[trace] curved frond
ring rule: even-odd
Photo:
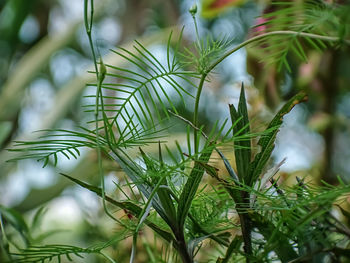
[[[43,246],[33,246],[26,249],[21,250],[20,253],[12,253],[12,255],[17,257],[16,262],[21,263],[51,262],[51,261],[56,259],[60,262],[64,258],[69,261],[73,262],[73,255],[78,257],[83,258],[82,254],[94,254],[99,253],[99,249],[92,249],[66,245],[47,245]]]
[[[81,132],[74,131],[62,129],[58,129],[56,130],[44,130],[38,131],[49,133],[40,137],[39,136],[39,140],[33,141],[15,141],[14,148],[8,150],[14,152],[22,152],[22,155],[8,161],[15,161],[25,159],[35,159],[39,161],[44,161],[43,167],[47,166],[51,158],[53,165],[56,165],[58,161],[58,155],[62,155],[69,159],[73,158],[76,159],[80,156],[80,150],[82,147],[95,148],[96,146],[96,140],[95,136],[93,132],[85,129]],[[99,138],[102,145],[107,144],[103,138]]]
[[[290,2],[274,2],[272,7],[274,11],[264,14],[261,18],[261,23],[255,26],[255,30],[257,35],[265,33],[281,31],[291,31],[315,34],[331,37],[339,37],[343,40],[350,36],[345,35],[350,27],[346,14],[350,11],[348,6],[335,5],[331,5],[318,1],[308,1],[298,2],[292,1]],[[291,53],[303,61],[307,61],[306,50],[306,45],[317,50],[322,50],[335,43],[324,40],[318,38],[314,39],[311,37],[304,35],[302,37],[296,34],[290,34],[289,36],[285,35],[272,35],[254,43],[268,55],[264,55],[264,63],[277,65],[278,71],[285,67],[289,72],[291,69],[288,60],[288,55]]]
[[[122,48],[111,51],[118,55],[130,66],[122,68],[106,64],[108,80],[101,85],[104,92],[103,100],[105,105],[99,105],[99,110],[109,114],[108,119],[109,123],[104,123],[108,130],[115,129],[119,132],[118,136],[123,140],[123,130],[126,129],[134,134],[138,133],[136,127],[142,130],[153,128],[165,118],[169,117],[168,112],[168,108],[175,112],[178,112],[175,106],[178,100],[185,104],[187,98],[194,98],[190,91],[196,88],[193,78],[198,78],[198,73],[190,71],[184,71],[181,64],[177,61],[178,53],[177,48],[171,49],[170,45],[172,36],[170,34],[167,49],[167,60],[165,64],[163,63],[145,47],[137,41],[132,51]],[[95,105],[86,105],[88,111],[94,111]],[[177,43],[181,42],[181,35],[180,38]]]
[[[47,166],[51,160],[54,166],[56,166],[58,162],[58,156],[61,155],[68,159],[72,158],[76,159],[80,156],[82,148],[88,148],[93,149],[97,147],[95,131],[80,127],[81,131],[74,131],[62,129],[50,130],[45,130],[37,131],[48,133],[33,141],[15,141],[14,148],[8,150],[10,151],[23,153],[19,156],[8,161],[16,161],[24,159],[35,159],[38,161],[43,161],[43,167]],[[132,131],[125,128],[121,131],[123,140],[119,140],[109,144],[104,136],[99,136],[99,144],[105,152],[108,152],[108,147],[112,146],[116,148],[125,148],[129,147],[142,146],[153,143],[163,137],[162,133],[165,129],[160,129],[156,131],[153,129],[142,130],[136,126]]]
[[[181,56],[184,60],[184,64],[194,66],[198,72],[203,73],[207,71],[213,61],[219,58],[224,52],[232,43],[233,41],[226,38],[218,39],[220,40],[215,40],[209,36],[205,40],[199,40],[193,44],[192,49],[187,48],[185,47],[183,52],[181,52]]]
[[[65,261],[74,262],[74,257],[84,258],[83,254],[98,254],[109,260],[107,262],[114,262],[113,260],[102,252],[102,250],[112,245],[117,243],[130,235],[127,231],[124,231],[119,233],[107,242],[95,245],[85,248],[75,246],[58,244],[54,244],[38,246],[31,246],[26,249],[22,249],[17,253],[11,253],[15,260],[15,262],[22,263],[27,263],[48,262],[55,261],[61,262],[61,260]]]

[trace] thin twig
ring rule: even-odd
[[[290,207],[290,204],[289,204],[284,192],[283,192],[282,188],[281,190],[280,188],[277,181],[272,178],[270,178],[270,182],[272,185],[276,190],[277,194],[281,196],[281,197],[285,202],[288,207]]]
[[[197,127],[190,121],[179,115],[175,113],[170,110],[168,110],[168,112],[177,118],[181,120],[189,125],[194,129],[201,132],[202,136],[206,139],[209,140],[209,138],[201,129]]]

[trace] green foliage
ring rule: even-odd
[[[65,257],[69,261],[74,262],[72,255],[83,258],[82,254],[91,254],[95,253],[99,254],[103,247],[91,248],[82,248],[73,246],[65,245],[46,245],[44,246],[33,246],[28,248],[20,251],[20,253],[15,253],[11,254],[14,256],[18,255],[20,257],[16,259],[16,262],[49,262],[56,259],[61,263],[61,258]]]
[[[93,23],[93,1],[85,0],[85,26],[94,60],[96,79],[96,91],[94,104],[86,105],[87,111],[94,114],[94,129],[81,128],[83,131],[55,130],[36,141],[18,141],[13,151],[25,153],[14,160],[33,158],[43,162],[45,166],[51,163],[57,165],[59,153],[67,158],[78,158],[81,146],[96,150],[101,187],[94,186],[65,174],[63,176],[102,198],[105,213],[126,231],[102,245],[85,248],[67,245],[45,245],[35,246],[28,243],[26,248],[16,252],[8,251],[16,262],[44,262],[65,257],[72,262],[71,255],[98,254],[113,262],[102,250],[132,235],[133,241],[130,263],[135,259],[140,230],[146,225],[167,244],[166,250],[172,250],[183,262],[192,263],[204,241],[210,239],[215,242],[213,246],[219,251],[223,251],[222,256],[215,258],[216,262],[234,262],[238,258],[245,258],[246,262],[270,262],[277,259],[283,262],[303,260],[313,255],[312,259],[324,259],[333,251],[338,251],[341,257],[349,253],[336,243],[340,238],[348,243],[348,229],[330,217],[330,210],[334,202],[350,191],[349,187],[341,183],[339,187],[328,186],[314,187],[301,181],[291,187],[286,186],[280,187],[273,178],[282,163],[268,171],[268,165],[283,118],[297,104],[306,100],[306,94],[301,92],[290,98],[277,113],[265,130],[259,133],[251,131],[251,123],[243,83],[241,90],[238,106],[228,105],[232,124],[226,119],[210,128],[199,122],[199,103],[203,88],[211,71],[225,58],[239,49],[251,43],[260,45],[271,54],[272,61],[288,67],[287,53],[291,50],[301,58],[307,59],[300,38],[308,41],[312,46],[326,48],[325,43],[348,44],[348,28],[342,28],[338,35],[328,36],[324,23],[334,30],[339,28],[346,15],[337,7],[331,10],[329,6],[310,1],[301,7],[292,4],[279,4],[285,8],[265,15],[267,32],[252,38],[229,50],[228,41],[207,39],[206,43],[199,40],[193,45],[195,50],[188,49],[180,50],[182,32],[173,46],[171,33],[168,39],[166,66],[138,40],[131,51],[122,47],[114,51],[127,65],[123,67],[106,64],[100,59],[99,68],[91,35]],[[126,182],[129,193],[125,193],[122,186],[117,184],[118,190],[124,194],[126,200],[117,200],[105,194],[103,156],[119,165],[127,177]],[[179,119],[187,124],[185,148],[177,141],[173,150],[165,140],[172,135],[166,121],[173,117]],[[1,207],[1,216],[21,234],[29,231],[22,217],[10,209]],[[184,105],[187,99],[194,102],[193,122],[182,116],[177,107],[176,96]],[[111,206],[123,210],[131,216],[130,220],[117,218],[107,209]],[[221,146],[235,153],[236,170],[232,166]],[[146,146],[158,143],[158,159],[145,151]],[[215,151],[219,157],[214,161],[223,162],[228,176],[213,163]],[[202,185],[206,174],[211,176],[210,187]],[[258,151],[253,147],[252,138],[258,137]],[[132,155],[131,150],[137,148],[139,153],[138,158]],[[239,228],[242,235],[232,235]],[[148,246],[149,257],[155,257]],[[33,222],[35,226],[41,211]],[[208,136],[203,131],[211,130]],[[169,96],[170,90],[176,95]],[[299,23],[292,23],[297,18]],[[267,187],[268,180],[272,186]],[[233,210],[238,217],[232,215]]]
[[[14,227],[25,241],[28,245],[30,239],[28,235],[29,231],[28,225],[26,223],[21,214],[19,214],[16,210],[9,208],[7,208],[1,205],[0,207],[0,211],[1,221],[2,223],[2,220],[6,220],[10,225]]]
[[[96,148],[96,140],[93,132],[89,131],[88,129],[82,128],[84,132],[78,132],[67,130],[57,129],[59,130],[44,130],[40,132],[48,132],[48,134],[41,136],[40,140],[34,141],[14,141],[16,148],[9,150],[16,152],[26,152],[21,157],[10,160],[12,161],[16,161],[19,159],[34,159],[44,162],[43,167],[47,166],[50,160],[51,156],[53,160],[53,165],[56,166],[58,159],[58,154],[62,154],[64,156],[68,159],[73,158],[77,159],[80,154],[79,148],[83,147]]]
[[[15,262],[31,262],[50,262],[53,260],[57,260],[57,262],[66,261],[74,262],[76,257],[85,258],[81,255],[86,254],[95,254],[99,255],[107,260],[106,262],[110,262],[115,263],[116,261],[104,254],[102,250],[110,246],[115,244],[124,239],[129,235],[127,231],[116,234],[111,240],[104,243],[91,246],[92,247],[84,248],[75,246],[67,245],[52,245],[36,246],[32,245],[25,249],[21,249],[18,253],[11,253],[11,255],[15,257]]]
[[[327,48],[327,46],[333,46],[348,40],[350,29],[348,18],[349,9],[349,5],[332,5],[325,2],[310,0],[312,1],[288,2],[273,2],[274,11],[268,13],[262,16],[264,21],[257,26],[259,34],[264,34],[274,32],[293,31],[297,34],[284,35],[286,34],[279,34],[263,39],[255,43],[266,53],[266,57],[264,63],[276,64],[278,69],[286,68],[291,73],[290,63],[288,61],[289,54],[293,54],[302,61],[307,61],[306,50],[307,45],[317,50],[321,51]],[[327,41],[332,37],[338,37],[338,41],[332,42]],[[313,34],[327,36],[322,38],[315,38]]]
[[[237,111],[233,105],[229,105],[230,109],[231,119],[232,123],[236,123],[234,122],[238,120],[240,121],[234,126],[233,133],[236,134],[246,134],[250,132],[248,113],[247,109],[247,105],[245,97],[245,93],[243,83],[242,85],[241,93],[238,106],[238,110]],[[249,139],[245,141],[239,141],[235,143],[236,147],[235,148],[235,154],[238,176],[241,182],[247,182],[248,178],[249,165],[251,158],[251,143]]]
[[[208,36],[206,41],[201,41],[193,43],[193,50],[189,49],[185,47],[181,55],[184,59],[185,65],[191,65],[195,66],[197,73],[203,73],[208,71],[210,66],[212,62],[218,59],[231,44],[229,40],[224,39],[216,40],[213,39]]]
[[[264,136],[259,139],[258,143],[261,147],[260,153],[256,155],[254,160],[249,166],[249,175],[247,184],[251,186],[251,185],[255,183],[258,178],[261,174],[263,169],[266,165],[269,159],[274,148],[276,136],[278,132],[278,130],[281,125],[283,120],[283,116],[289,112],[295,105],[307,99],[306,93],[299,93],[290,99],[281,109],[275,116],[268,126],[268,128],[275,128]]]
[[[135,51],[130,51],[123,48],[113,51],[129,64],[131,68],[122,68],[106,64],[107,70],[106,76],[109,76],[110,82],[104,82],[102,86],[103,90],[116,92],[118,96],[104,96],[103,98],[113,102],[114,103],[104,104],[104,112],[110,112],[115,113],[113,117],[110,117],[111,121],[110,125],[107,129],[112,129],[113,125],[117,128],[120,135],[120,140],[124,139],[123,134],[127,131],[133,134],[137,134],[137,127],[141,126],[143,129],[147,127],[154,127],[157,123],[162,121],[164,116],[169,118],[167,104],[174,112],[178,112],[173,101],[168,95],[169,91],[165,88],[172,88],[184,104],[185,96],[194,97],[188,91],[187,86],[195,88],[195,84],[189,79],[198,75],[196,72],[184,71],[177,59],[177,46],[171,55],[171,46],[170,46],[172,34],[170,34],[167,49],[167,66],[163,66],[149,50],[145,46],[138,42],[134,46]],[[181,33],[177,43],[179,44],[181,40]],[[85,105],[94,108],[96,105]],[[117,78],[117,83],[112,79]],[[122,123],[127,127],[123,128]],[[110,140],[115,140],[113,136]],[[102,104],[100,110],[102,109]]]

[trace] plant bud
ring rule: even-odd
[[[192,16],[196,16],[195,15],[197,12],[197,5],[195,4],[193,5],[192,6],[189,10],[189,11]]]

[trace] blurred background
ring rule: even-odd
[[[83,151],[81,157],[76,160],[60,159],[57,168],[50,165],[42,169],[42,163],[32,160],[5,162],[17,157],[16,153],[9,152],[14,140],[34,140],[38,135],[37,130],[54,128],[75,129],[78,125],[85,126],[90,115],[81,107],[87,101],[82,97],[94,91],[85,84],[94,82],[95,76],[86,72],[93,68],[91,53],[83,24],[83,0],[1,0],[0,6],[0,204],[16,209],[30,221],[34,212],[43,206],[47,210],[40,226],[36,231],[37,242],[71,243],[87,246],[97,241],[103,241],[115,227],[105,216],[98,197],[70,183],[58,173],[63,172],[85,181],[98,183],[95,152]],[[320,52],[307,48],[308,63],[303,63],[293,56],[289,56],[292,72],[284,71],[278,72],[276,67],[264,64],[264,54],[256,47],[248,47],[239,51],[225,60],[210,77],[201,100],[201,122],[210,125],[220,118],[229,117],[228,103],[237,104],[241,82],[245,83],[249,104],[249,112],[256,128],[267,123],[283,102],[300,90],[305,90],[309,96],[309,102],[297,106],[285,118],[285,122],[279,134],[273,156],[275,164],[287,157],[286,163],[281,167],[281,178],[289,178],[293,175],[308,176],[317,183],[322,180],[336,185],[338,176],[348,183],[350,179],[350,57],[349,48]],[[93,35],[98,52],[108,60],[118,64],[118,59],[110,50],[118,46],[131,47],[135,38],[143,43],[161,58],[166,56],[164,45],[171,29],[177,30],[184,25],[184,43],[194,41],[195,32],[192,19],[187,10],[197,1],[187,0],[95,0],[96,11]],[[200,36],[211,35],[215,38],[223,37],[233,40],[233,45],[241,42],[252,34],[252,27],[258,23],[257,17],[270,8],[270,1],[234,1],[204,0],[197,2],[199,9],[198,25]],[[112,193],[121,177],[116,165],[106,160],[105,165],[107,191]],[[113,251],[123,263],[129,256],[129,249]],[[138,254],[139,262],[148,262],[146,252]],[[104,262],[99,258],[91,257],[89,262]],[[191,115],[191,105],[182,110]]]

